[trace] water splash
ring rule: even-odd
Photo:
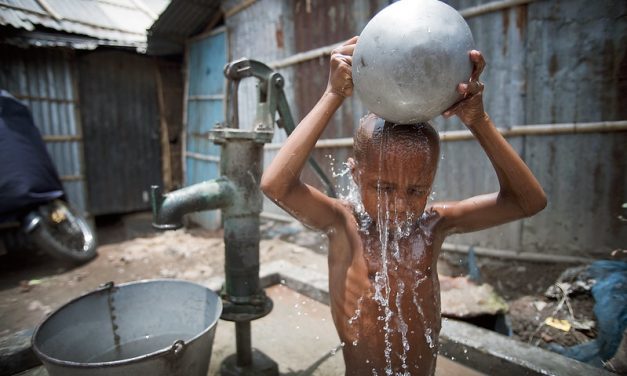
[[[398,312],[398,324],[399,330],[401,334],[401,338],[403,351],[400,356],[402,364],[402,369],[407,369],[407,352],[411,349],[407,338],[408,326],[403,318],[401,306],[401,298],[403,295],[405,286],[402,280],[398,280],[397,285],[398,288],[396,296],[396,305]]]
[[[407,273],[406,258],[410,258],[416,261],[423,261],[432,239],[418,223],[428,223],[427,212],[421,214],[398,212],[395,203],[395,193],[382,189],[376,190],[376,213],[374,209],[371,217],[366,210],[360,194],[360,189],[355,182],[349,165],[345,162],[337,172],[335,162],[331,166],[333,177],[344,182],[340,187],[336,185],[339,198],[352,206],[360,229],[367,239],[376,238],[377,247],[366,247],[371,257],[378,259],[380,265],[374,273],[371,294],[361,296],[358,300],[354,315],[348,319],[348,325],[354,325],[362,314],[363,299],[373,299],[379,310],[377,318],[382,325],[384,368],[372,368],[372,375],[410,375],[409,366],[416,367],[415,360],[410,358],[412,344],[419,330],[424,338],[424,343],[437,357],[437,329],[431,328],[431,323],[425,315],[422,299],[427,297],[416,296],[417,288],[428,280],[431,273],[429,269],[420,271],[414,270],[409,279],[398,277],[399,273]],[[378,186],[383,185],[381,180],[385,147],[381,147],[379,154],[379,177]],[[423,239],[419,242],[407,249],[401,243],[410,236]],[[411,317],[417,314],[416,318],[424,323],[424,329],[413,325]],[[392,346],[398,339],[401,345],[397,350]],[[358,346],[358,338],[351,341],[353,346]],[[429,197],[432,201],[435,197],[434,191]],[[400,362],[400,370],[396,364]],[[403,300],[407,305],[403,306]]]
[[[352,174],[348,174],[347,183],[343,189],[338,189],[340,199],[351,205],[356,215],[360,230],[367,235],[369,234],[369,229],[373,221],[365,210],[359,189],[353,178]]]
[[[435,191],[433,191],[429,196],[429,200],[434,201],[436,199],[436,195],[437,195]]]
[[[364,297],[365,296],[362,296],[358,299],[357,304],[357,308],[355,311],[354,315],[348,320],[348,324],[351,325],[360,317],[361,311],[361,307]]]
[[[393,331],[390,324],[393,314],[389,302],[391,289],[389,281],[387,253],[389,236],[387,223],[388,224],[390,219],[389,200],[387,192],[383,192],[384,197],[382,197],[381,190],[378,190],[377,205],[377,225],[379,234],[379,243],[381,246],[381,258],[382,270],[376,273],[375,280],[375,299],[379,304],[380,309],[383,308],[384,314],[382,317],[384,322],[384,339],[385,345],[384,350],[385,364],[386,362],[385,371],[386,375],[393,375],[391,357],[392,347],[391,336]]]

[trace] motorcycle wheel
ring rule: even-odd
[[[94,258],[97,254],[97,246],[94,233],[85,219],[66,203],[59,199],[38,208],[39,210],[29,213],[26,223],[26,231],[37,247],[58,259],[77,264],[84,263]]]

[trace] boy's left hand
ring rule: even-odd
[[[463,99],[444,111],[442,115],[446,118],[456,115],[460,118],[463,123],[470,127],[476,124],[484,119],[486,115],[484,109],[482,95],[484,87],[483,83],[479,81],[480,76],[486,64],[484,59],[480,52],[476,50],[472,50],[469,54],[471,62],[473,63],[473,71],[468,83],[460,83],[457,88],[458,93],[462,95]]]

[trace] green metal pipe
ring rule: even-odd
[[[234,136],[221,145],[221,174],[229,179],[237,188],[231,205],[222,209],[225,245],[225,292],[232,301],[247,301],[262,291],[259,281],[259,244],[260,240],[259,221],[259,215],[262,209],[262,194],[259,188],[263,163],[263,144],[250,139]]]
[[[223,208],[229,206],[234,200],[236,190],[234,186],[228,179],[223,177],[203,182],[190,186],[162,195],[160,186],[151,186],[151,196],[153,212],[153,227],[163,230],[169,230],[181,228],[183,226],[182,219],[184,215],[193,212]]]

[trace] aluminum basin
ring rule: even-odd
[[[77,298],[58,309],[37,328],[33,336],[33,349],[44,365],[50,376],[99,375],[120,376],[124,375],[203,376],[207,374],[216,326],[222,310],[222,303],[217,294],[205,287],[194,283],[178,280],[146,280],[114,286],[112,284]]]

